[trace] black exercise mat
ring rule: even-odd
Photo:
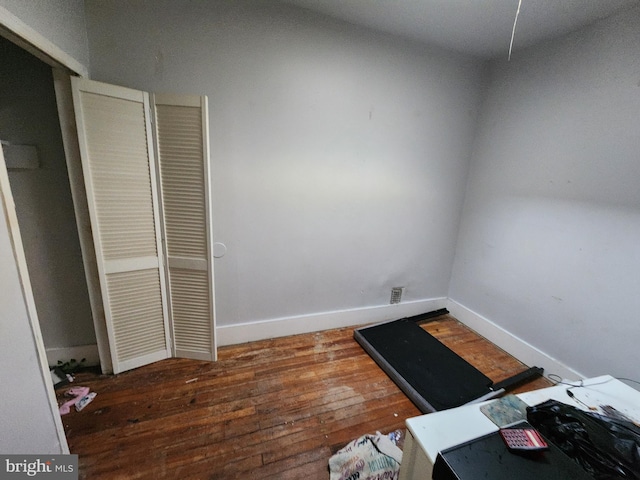
[[[416,405],[424,413],[432,412],[460,406],[492,392],[492,381],[478,370],[432,336],[418,325],[416,321],[424,320],[424,316],[417,316],[357,329],[354,333],[355,339]]]

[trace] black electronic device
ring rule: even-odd
[[[433,480],[471,480],[487,478],[494,480],[538,480],[542,479],[547,480],[594,480],[586,471],[554,445],[549,442],[548,449],[541,452],[524,452],[520,450],[509,450],[499,432],[495,432],[442,451],[437,456],[432,475]],[[530,424],[523,422],[515,427],[522,429],[533,429]]]

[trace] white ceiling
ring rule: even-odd
[[[355,24],[406,37],[429,44],[485,58],[508,54],[514,20],[518,6],[518,0],[284,0],[285,3],[293,4]],[[620,10],[640,4],[640,0],[522,0],[513,46],[514,51],[522,47],[529,46],[544,40],[568,33]]]

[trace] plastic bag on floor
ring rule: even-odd
[[[402,451],[397,445],[402,433],[397,431],[385,436],[377,431],[375,435],[365,435],[351,442],[330,458],[329,462],[330,480],[361,480],[372,479],[397,480],[402,456]]]

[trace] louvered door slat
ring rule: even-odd
[[[153,206],[151,200],[151,184],[147,148],[144,105],[140,102],[124,100],[93,93],[81,92],[84,117],[87,121],[85,127],[88,154],[90,159],[91,177],[101,239],[103,244],[103,255],[106,260],[127,257],[157,255]]]
[[[174,339],[177,349],[185,350],[188,345],[189,350],[209,356],[211,349],[211,341],[209,331],[211,324],[210,308],[208,292],[208,273],[204,271],[199,271],[170,268],[172,311],[174,319]]]
[[[213,279],[208,182],[208,159],[206,98],[154,95],[153,100],[155,108],[158,156],[168,272],[170,323],[172,327],[175,354],[182,357],[212,360],[216,359]]]
[[[153,157],[153,149],[149,148],[150,126],[148,97],[145,93],[73,77],[72,84],[81,155],[106,320],[112,363],[112,370],[116,373],[170,356],[164,286],[163,258],[160,245],[158,210]]]

